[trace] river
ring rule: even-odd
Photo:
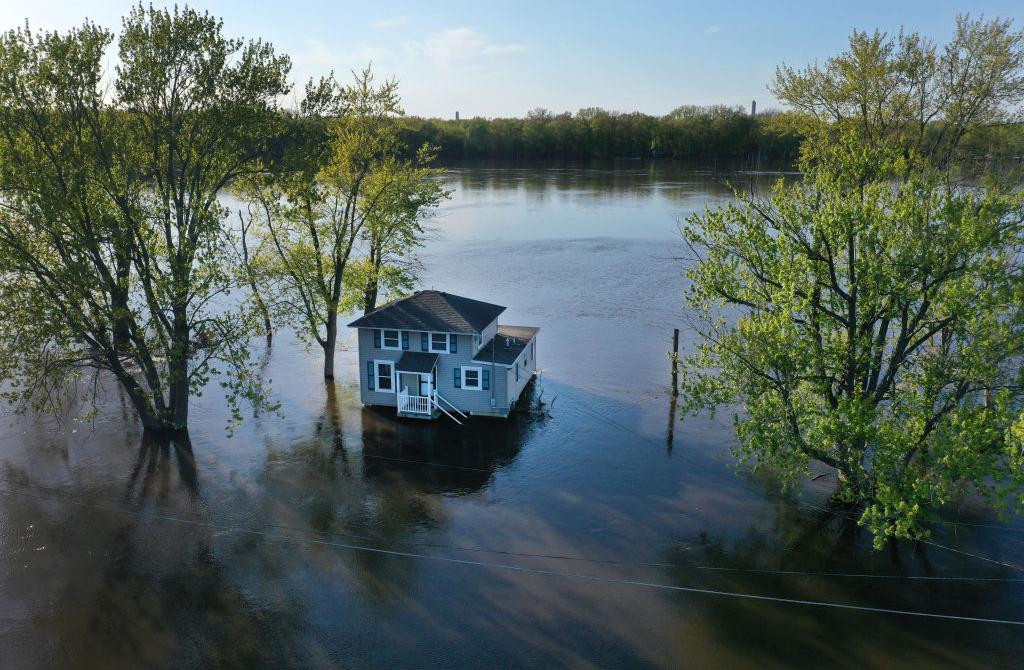
[[[194,401],[190,447],[147,441],[117,391],[106,391],[99,415],[88,423],[0,413],[0,668],[273,668],[1011,667],[1024,658],[1024,636],[1019,625],[906,615],[910,612],[1024,621],[1024,521],[1002,522],[970,500],[927,543],[874,551],[868,534],[825,507],[833,483],[828,475],[784,495],[773,478],[734,467],[731,417],[674,417],[667,392],[672,328],[689,346],[678,217],[731,200],[725,181],[764,189],[775,177],[636,162],[603,168],[463,166],[448,174],[455,195],[432,221],[421,285],[509,306],[501,322],[541,327],[537,356],[544,373],[531,392],[548,403],[549,416],[433,423],[398,422],[390,412],[359,405],[353,333],[343,333],[336,385],[320,382],[321,358],[281,332],[268,352],[253,342],[282,412],[247,418],[231,437],[224,430],[230,415],[216,387]]]

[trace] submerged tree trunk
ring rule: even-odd
[[[266,335],[266,341],[267,347],[272,347],[272,336],[273,338],[272,325],[269,316],[269,314],[265,314],[264,319],[264,323]]]
[[[334,369],[335,351],[337,336],[337,312],[331,309],[328,313],[326,325],[326,337],[323,343],[324,353],[324,378],[329,380],[334,378]]]
[[[187,430],[190,391],[187,376],[187,372],[183,369],[175,377],[170,386],[171,399],[170,410],[170,415],[166,428],[174,431]],[[183,364],[182,368],[188,367]]]
[[[252,272],[247,270],[250,288],[253,294],[257,308],[263,320],[267,346],[272,346],[272,324],[269,310],[257,286]]]
[[[111,295],[111,303],[115,315],[113,321],[112,336],[114,349],[120,354],[124,354],[129,349],[130,337],[130,326],[127,318],[117,315],[128,309],[128,294],[127,290],[124,291],[118,290]]]
[[[187,425],[190,393],[188,367],[192,345],[190,341],[191,329],[189,325],[187,312],[184,306],[173,307],[173,326],[170,356],[168,358],[168,386],[169,398],[166,422],[168,430],[187,430]],[[201,330],[198,337],[204,337]]]
[[[147,395],[136,379],[122,368],[118,368],[114,373],[139,417],[144,429],[151,431],[163,431],[167,429],[162,403],[162,398]]]
[[[243,256],[244,270],[248,284],[253,295],[257,308],[264,322],[264,330],[268,347],[272,346],[272,325],[269,310],[257,285],[255,277],[256,273],[253,268],[246,237],[249,226],[246,222],[240,209],[238,213],[242,225],[240,238]]]
[[[117,253],[115,264],[115,279],[116,285],[111,288],[110,300],[112,311],[112,338],[115,351],[122,355],[130,348],[130,332],[129,295],[128,278],[129,280],[131,259],[127,252]]]
[[[273,337],[272,325],[269,310],[250,274],[250,287],[253,293],[257,308],[261,315],[263,320],[267,347],[272,346],[272,335]]]

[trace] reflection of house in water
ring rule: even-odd
[[[478,491],[487,485],[495,471],[512,463],[528,437],[532,423],[523,417],[514,414],[506,422],[470,421],[461,426],[448,422],[397,422],[387,410],[369,407],[362,411],[363,472],[367,479],[401,479],[409,486],[423,493],[466,494]],[[525,391],[523,401],[528,400],[533,391],[532,387]]]

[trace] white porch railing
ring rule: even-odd
[[[435,390],[434,390],[432,395],[433,403],[438,409],[458,424],[462,426],[462,422],[458,419],[450,412],[442,406],[441,402],[446,404],[456,413],[464,419],[468,418],[465,414],[442,396]]]
[[[398,411],[406,413],[431,414],[432,412],[430,396],[409,395],[408,390],[404,388],[398,393]]]

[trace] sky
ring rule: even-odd
[[[228,36],[265,39],[293,58],[292,76],[300,92],[306,79],[334,71],[339,78],[350,78],[351,71],[372,62],[376,74],[398,79],[405,108],[408,114],[452,118],[457,110],[462,117],[522,116],[538,106],[560,113],[595,106],[618,111],[663,114],[682,104],[720,104],[749,106],[756,98],[760,110],[780,106],[766,89],[779,63],[802,66],[842,51],[852,29],[918,31],[942,44],[951,36],[957,13],[1014,18],[1024,28],[1024,4],[1017,2],[977,0],[884,1],[869,0],[662,2],[589,2],[475,0],[471,2],[349,2],[345,0],[193,0],[187,4],[223,18]],[[125,0],[0,0],[0,28],[8,29],[28,22],[35,29],[64,30],[88,18],[115,31],[132,2]]]

